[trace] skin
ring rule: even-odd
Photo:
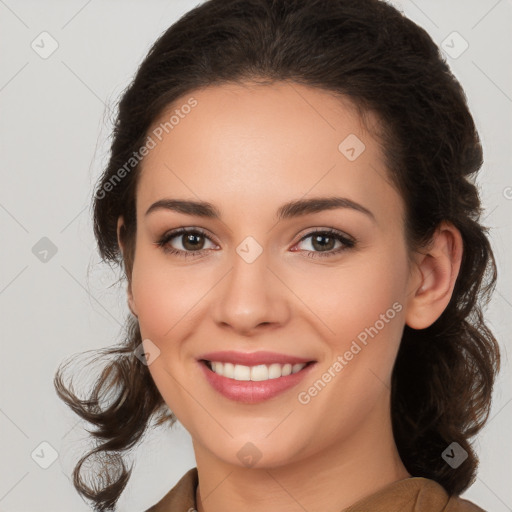
[[[410,477],[399,457],[392,433],[390,414],[390,377],[405,323],[417,330],[431,325],[448,305],[460,264],[463,244],[457,228],[442,222],[429,248],[412,254],[411,266],[404,239],[404,201],[390,183],[379,143],[366,129],[350,103],[319,89],[280,82],[271,85],[235,84],[207,87],[176,102],[155,126],[192,95],[199,104],[144,157],[137,192],[137,234],[132,278],[128,288],[128,303],[140,326],[145,348],[159,347],[160,353],[148,367],[165,402],[192,436],[199,477],[197,496],[199,512],[261,511],[339,510],[397,480]],[[299,385],[265,402],[254,404],[235,403],[214,391],[205,379],[195,358],[212,350],[260,351],[268,350],[317,360],[314,370]],[[318,380],[365,328],[373,325],[396,302],[403,307],[309,403],[301,404],[296,396]],[[276,211],[285,201],[335,195],[352,199],[371,211],[376,219],[350,208],[336,208],[277,222]],[[179,227],[202,228],[209,238],[201,238],[203,253],[186,258],[166,253],[156,243],[164,233]],[[162,209],[144,215],[151,204],[163,198],[209,201],[222,212],[220,221]],[[325,257],[317,257],[323,248],[313,245],[313,236],[302,240],[303,236],[331,227],[357,240],[356,247]],[[264,252],[250,265],[235,250],[248,235],[255,239]],[[365,150],[352,162],[337,147],[351,133],[365,143]],[[250,441],[262,457],[250,468],[236,454]],[[183,235],[167,244],[185,251]],[[338,240],[324,249],[333,252],[343,245]]]

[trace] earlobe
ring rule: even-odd
[[[127,291],[128,301],[127,299],[128,306],[132,314],[136,317],[138,317],[137,309],[135,305],[135,301],[134,301],[132,292],[131,291],[131,286],[129,283],[127,287]]]
[[[410,327],[416,329],[423,329],[428,327],[438,319],[449,304],[460,268],[463,250],[463,242],[462,237],[458,229],[450,223],[443,221],[434,234],[432,242],[425,253],[420,256],[417,265],[420,277],[419,281],[413,288],[410,294],[405,319],[406,324]]]
[[[117,239],[119,248],[123,257],[123,263],[124,261],[124,248],[122,236],[121,234],[124,228],[124,220],[122,216],[119,216],[117,223]],[[138,317],[137,309],[135,303],[132,292],[131,287],[131,283],[129,280],[127,287],[127,300],[128,306],[132,314],[136,317]]]
[[[117,240],[119,248],[122,255],[124,252],[124,246],[123,244],[121,232],[124,228],[124,220],[122,216],[119,216],[117,222]]]

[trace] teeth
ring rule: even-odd
[[[265,365],[258,365],[251,368],[250,371],[251,376],[251,380],[255,381],[259,381],[268,380],[269,378],[269,368]],[[244,367],[247,368],[249,367]]]
[[[251,380],[251,371],[250,367],[239,365],[235,365],[234,370],[234,380],[245,381]],[[216,367],[218,368],[223,366],[222,363],[217,363]]]
[[[290,364],[291,363],[283,364],[276,363],[269,365],[258,365],[250,367],[248,366],[229,363],[217,362],[211,361],[209,364],[211,368],[216,374],[240,381],[263,381],[281,377],[296,373],[305,367],[306,363]]]

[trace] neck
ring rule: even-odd
[[[247,508],[254,512],[266,512],[270,509],[288,512],[300,510],[313,510],[338,511],[351,506],[359,500],[398,480],[410,477],[400,458],[393,438],[390,419],[376,427],[373,421],[363,425],[348,439],[344,439],[307,458],[283,466],[262,468],[248,468],[230,464],[216,457],[203,446],[194,441],[199,481],[196,497],[198,512],[232,512]]]

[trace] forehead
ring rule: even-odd
[[[206,200],[219,205],[220,211],[232,209],[234,214],[238,204],[249,216],[259,209],[307,195],[343,195],[392,216],[401,216],[401,200],[388,178],[381,147],[375,137],[366,130],[367,126],[377,126],[377,119],[369,113],[364,124],[355,107],[349,100],[324,90],[290,82],[278,82],[271,85],[247,84],[226,84],[207,87],[184,96],[170,105],[147,132],[155,144],[142,161],[137,196],[138,216],[153,202],[166,196]]]

